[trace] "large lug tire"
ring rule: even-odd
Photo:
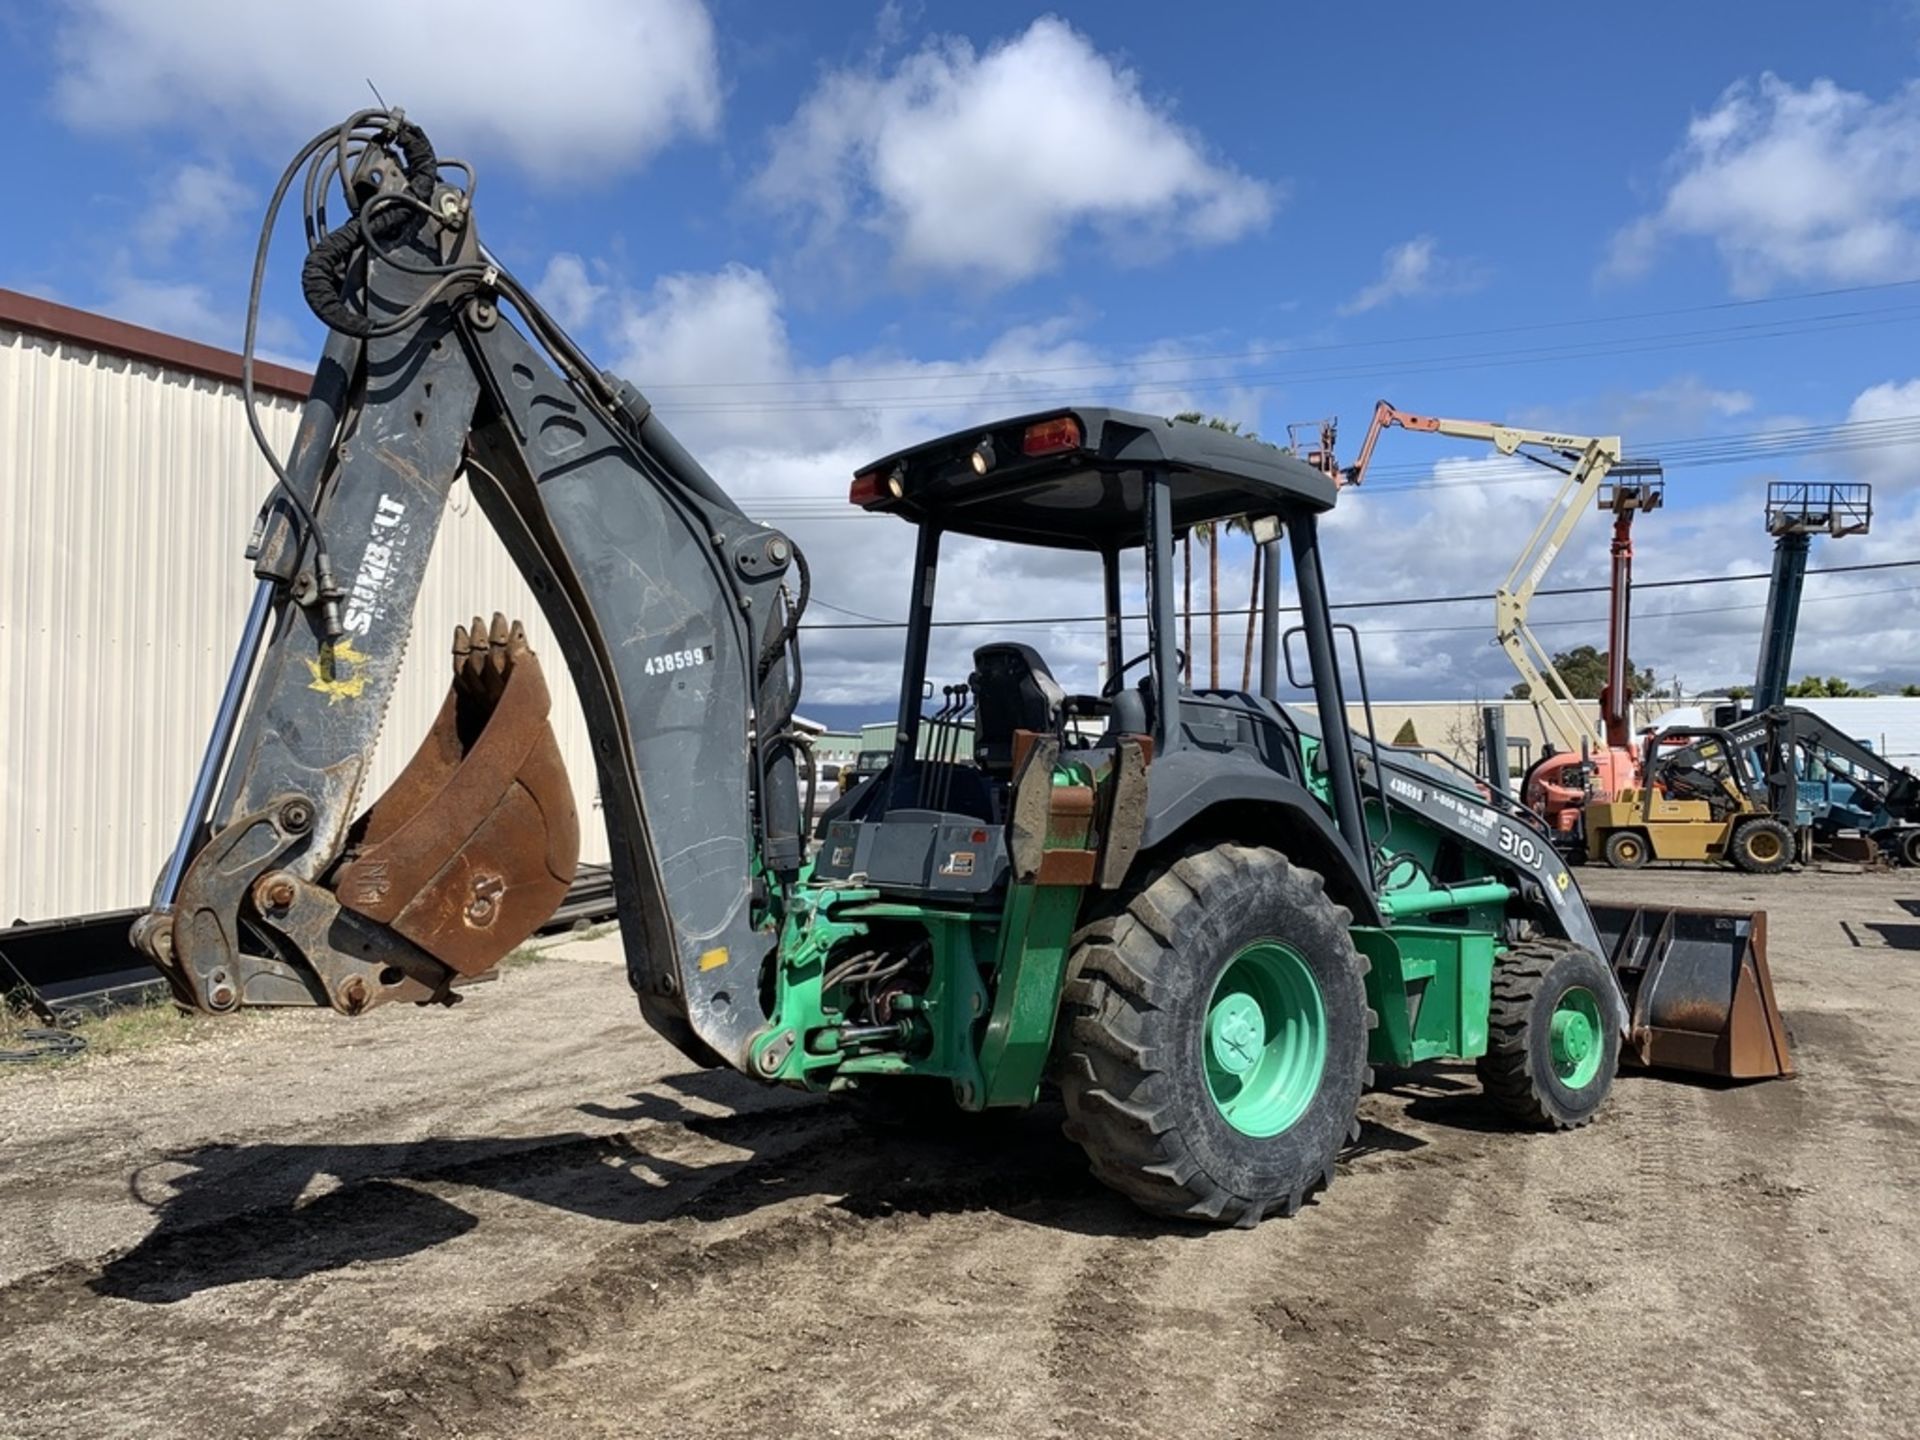
[[[1900,863],[1906,866],[1920,868],[1920,826],[1894,832],[1887,847]]]
[[[1767,816],[1742,821],[1734,830],[1729,849],[1729,857],[1737,868],[1749,874],[1775,874],[1786,870],[1795,857],[1794,833],[1783,823]]]
[[[1640,832],[1629,830],[1617,830],[1609,833],[1604,846],[1605,857],[1609,866],[1618,869],[1638,869],[1644,867],[1651,857],[1650,845],[1646,836]]]
[[[1587,1124],[1609,1096],[1618,1064],[1622,1035],[1618,987],[1608,966],[1590,951],[1562,940],[1538,937],[1516,943],[1499,957],[1493,978],[1488,1051],[1476,1064],[1486,1094],[1507,1113],[1532,1126],[1563,1130]]]
[[[1322,878],[1270,849],[1225,843],[1187,854],[1149,878],[1115,911],[1082,928],[1071,959],[1056,1055],[1069,1136],[1084,1148],[1097,1178],[1155,1214],[1250,1226],[1270,1213],[1293,1214],[1311,1193],[1332,1183],[1336,1154],[1357,1132],[1357,1101],[1368,1080],[1368,1034],[1376,1019],[1366,1000],[1367,961],[1352,945],[1350,913],[1326,898]]]

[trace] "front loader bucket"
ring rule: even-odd
[[[390,927],[462,977],[483,974],[545,922],[564,899],[575,875],[580,834],[572,790],[549,719],[550,697],[542,670],[519,625],[496,613],[490,628],[477,619],[454,633],[452,684],[433,727],[400,776],[353,826],[346,855],[330,882],[342,906]]]
[[[1685,907],[1594,905],[1591,912],[1628,1002],[1630,1022],[1622,1059],[1650,1068],[1683,1070],[1739,1079],[1789,1078],[1795,1075],[1786,1028],[1776,1001],[1766,958],[1765,912],[1733,913]]]

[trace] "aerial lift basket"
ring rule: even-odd
[[[1791,1078],[1794,1074],[1787,1031],[1776,1000],[1766,959],[1765,912],[1733,913],[1695,908],[1594,904],[1591,913],[1629,1003],[1630,1023],[1622,1060],[1650,1068],[1685,1070],[1736,1079]]]

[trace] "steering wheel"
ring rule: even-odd
[[[1152,658],[1153,652],[1147,650],[1127,661],[1104,682],[1100,693],[1102,698],[1110,698],[1118,693],[1123,687],[1124,676],[1131,670]],[[1177,673],[1184,679],[1188,668],[1188,657],[1184,651],[1176,646]]]

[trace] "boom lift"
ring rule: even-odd
[[[1493,1101],[1524,1124],[1584,1124],[1606,1099],[1618,1057],[1729,1074],[1792,1073],[1765,969],[1760,917],[1590,911],[1537,818],[1482,796],[1469,777],[1353,741],[1316,530],[1338,487],[1301,459],[1225,432],[1102,407],[1066,407],[979,426],[880,459],[853,478],[851,501],[916,527],[896,749],[887,768],[829,808],[809,846],[799,827],[804,748],[791,729],[808,570],[789,538],[742,515],[630,384],[595,369],[477,237],[465,190],[405,117],[376,110],[316,136],[281,182],[310,162],[305,295],[331,334],[253,560],[259,588],[180,841],[136,933],[183,1003],[208,1012],[291,1003],[355,1014],[394,1000],[451,1002],[550,910],[572,867],[576,831],[537,660],[505,620],[455,631],[455,684],[426,744],[393,788],[352,819],[447,488],[462,470],[537,594],[567,660],[593,735],[630,977],[646,1019],[691,1058],[784,1085],[972,1110],[1029,1104],[1051,1079],[1098,1177],[1157,1213],[1252,1224],[1329,1182],[1372,1065],[1472,1057]],[[1068,695],[1029,646],[989,641],[932,715],[922,715],[942,539],[955,534],[1083,554],[1105,579],[1107,680],[1098,694]],[[1280,704],[1278,601],[1267,587],[1261,694],[1191,691],[1176,644],[1174,534],[1197,522],[1247,516],[1272,572],[1284,542],[1295,569],[1311,714]],[[1129,573],[1145,580],[1145,647],[1129,658],[1121,596]],[[354,216],[331,232],[313,202],[338,174]]]
[[[1561,473],[1564,480],[1495,595],[1495,635],[1540,710],[1557,748],[1534,764],[1522,783],[1523,800],[1546,818],[1565,844],[1571,844],[1585,804],[1592,798],[1607,799],[1635,780],[1639,760],[1632,733],[1629,652],[1633,519],[1662,504],[1665,481],[1658,461],[1622,461],[1620,438],[1561,434],[1481,421],[1436,418],[1402,411],[1381,399],[1354,465],[1344,472],[1344,484],[1361,485],[1382,431],[1392,427],[1490,443],[1499,454],[1516,456]],[[1530,605],[1542,581],[1590,503],[1615,515],[1611,554],[1607,680],[1600,699],[1602,725],[1597,730],[1527,624]]]
[[[1776,540],[1750,709],[1757,714],[1784,705],[1811,540],[1818,533],[1836,538],[1869,532],[1872,515],[1871,485],[1863,483],[1769,481],[1766,509],[1766,529]]]

